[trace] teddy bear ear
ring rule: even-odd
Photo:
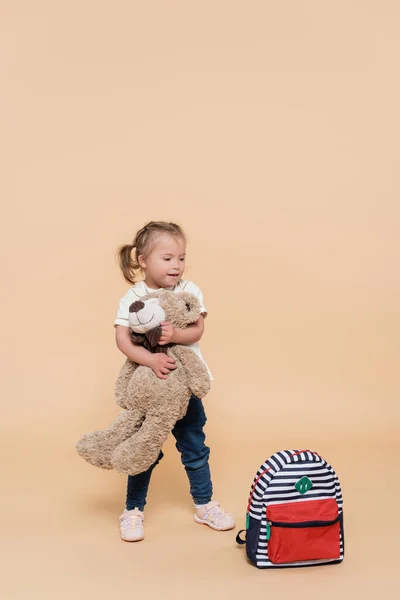
[[[153,329],[149,331],[145,334],[151,346],[154,347],[157,345],[160,339],[162,333],[162,329],[161,326],[158,326]]]
[[[135,332],[132,330],[130,332],[130,337],[132,342],[137,345],[142,345],[144,344],[145,336],[144,334],[140,334]]]
[[[192,294],[188,292],[182,292],[180,295],[183,301],[187,311],[188,312],[192,311],[197,306],[198,302],[197,298]]]

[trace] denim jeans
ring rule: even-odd
[[[181,454],[181,459],[186,471],[190,485],[190,491],[195,504],[206,504],[212,500],[212,484],[208,459],[211,450],[205,445],[205,436],[203,428],[207,421],[202,401],[193,395],[190,399],[186,415],[177,422],[172,432],[176,440],[176,447]],[[132,476],[128,476],[126,506],[128,510],[136,508],[143,510],[146,503],[146,497],[153,469],[163,457],[162,450],[157,460],[146,472]]]

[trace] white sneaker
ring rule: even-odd
[[[196,512],[194,516],[196,523],[208,525],[210,527],[216,530],[223,531],[233,529],[235,526],[235,520],[233,515],[224,510],[221,509],[219,503],[215,501],[211,501],[210,503],[197,507],[196,508]]]
[[[132,542],[139,541],[144,539],[144,524],[143,526],[144,517],[143,512],[136,508],[132,510],[125,509],[123,513],[119,516],[120,522],[120,535],[122,540]]]

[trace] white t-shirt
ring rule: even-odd
[[[129,322],[128,318],[130,305],[135,301],[157,290],[152,289],[147,287],[144,281],[140,281],[130,288],[125,295],[120,301],[117,316],[114,322],[114,326],[119,325],[129,327]],[[180,280],[174,287],[169,290],[175,293],[186,291],[196,296],[200,303],[201,314],[205,317],[207,316],[207,310],[204,305],[203,300],[203,295],[199,287],[190,281],[184,280]],[[202,356],[199,342],[186,346],[193,350],[205,364],[212,381],[213,378],[209,370],[207,365]]]

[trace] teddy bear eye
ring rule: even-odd
[[[189,303],[187,301],[185,304],[188,312],[189,311],[191,310],[191,307]]]

